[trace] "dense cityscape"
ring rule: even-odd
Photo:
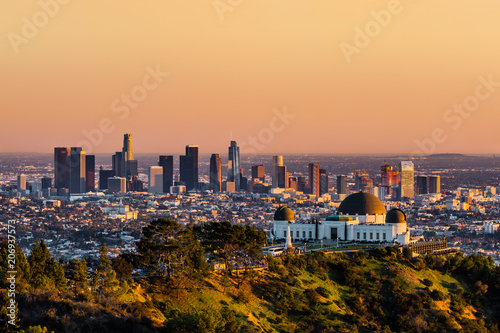
[[[295,212],[295,223],[307,223],[336,214],[342,201],[351,194],[360,191],[374,195],[381,200],[387,209],[397,208],[406,213],[410,242],[446,239],[449,246],[466,254],[479,253],[493,257],[498,265],[500,258],[498,229],[500,217],[499,169],[494,167],[498,159],[494,156],[473,157],[480,166],[470,165],[471,156],[449,154],[409,159],[402,156],[369,156],[241,155],[236,141],[230,141],[227,155],[215,154],[199,155],[198,146],[186,145],[186,154],[176,158],[172,155],[141,155],[141,166],[134,157],[131,134],[125,134],[122,150],[111,156],[85,154],[81,147],[55,147],[54,155],[6,154],[1,155],[1,220],[18,219],[18,242],[28,254],[35,239],[44,239],[49,250],[56,258],[67,261],[76,258],[92,258],[98,255],[99,246],[107,244],[111,257],[126,252],[135,252],[142,228],[154,219],[161,218],[173,219],[184,225],[201,224],[211,221],[224,221],[254,227],[267,233],[268,245],[285,240],[273,230],[274,214],[279,207],[288,206]],[[301,237],[293,241],[328,244],[334,241],[328,237]],[[398,243],[395,237],[390,243]]]

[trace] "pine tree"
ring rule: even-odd
[[[42,241],[36,240],[34,247],[29,257],[28,261],[30,265],[31,276],[30,277],[30,283],[33,287],[38,288],[43,287],[41,288],[49,287],[51,283],[49,275],[49,266],[50,254],[42,238]]]
[[[71,282],[73,286],[73,289],[75,296],[79,294],[88,294],[88,270],[87,265],[85,260],[83,258],[81,261],[77,259],[72,259],[69,264],[68,275]]]
[[[113,292],[119,286],[119,282],[116,277],[116,274],[112,267],[112,263],[108,255],[108,250],[106,245],[104,244],[100,249],[99,265],[96,274],[99,285],[98,289],[99,295],[103,295],[103,294],[107,296]]]
[[[68,288],[67,284],[67,280],[65,276],[65,272],[63,267],[55,261],[56,260],[52,257],[49,261],[48,265],[49,267],[49,274],[55,286],[58,290],[62,292],[66,292]]]
[[[7,239],[4,239],[0,244],[0,286],[6,284],[7,271],[16,271],[16,286],[20,292],[22,289],[22,285],[26,285],[29,281],[30,277],[30,268],[26,258],[23,251],[18,245],[12,246],[12,243],[9,243]],[[12,261],[12,249],[15,249],[14,254],[14,258]],[[15,261],[14,268],[10,267],[11,263]],[[9,244],[11,244],[10,249]]]

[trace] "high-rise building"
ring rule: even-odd
[[[149,167],[149,177],[148,192],[151,193],[163,193],[163,168],[160,166],[153,166]]]
[[[348,186],[347,179],[346,175],[338,175],[337,178],[337,194],[348,194],[349,190]]]
[[[170,191],[170,187],[173,186],[173,156],[169,156],[163,155],[159,157],[159,161],[158,165],[162,167],[163,169],[163,193],[169,193]]]
[[[54,164],[55,186],[59,191],[59,193],[83,193],[86,189],[86,157],[84,152],[81,147],[56,147],[54,151]]]
[[[52,186],[52,178],[48,177],[43,177],[41,180],[42,186],[42,190],[45,189],[51,188]]]
[[[180,181],[185,182],[187,191],[197,188],[198,182],[198,153],[199,155],[198,146],[188,145],[186,148],[186,156],[180,156]]]
[[[126,179],[122,177],[111,177],[107,179],[108,191],[108,193],[126,193]]]
[[[231,141],[228,150],[228,175],[227,180],[235,183],[235,191],[240,191],[241,187],[240,182],[241,182],[240,163],[240,151],[237,145],[236,141]]]
[[[401,197],[406,198],[414,198],[415,191],[414,190],[414,166],[412,161],[401,161],[400,166],[400,181]]]
[[[384,164],[381,168],[381,184],[379,185],[389,187],[393,185],[398,185],[399,183],[399,172],[395,170],[393,166],[391,166],[386,163],[384,163]]]
[[[21,174],[17,176],[17,189],[19,192],[27,189],[26,186],[26,175],[22,174]]]
[[[246,177],[244,177],[244,172],[243,168],[240,168],[240,190],[243,191],[248,191],[248,178]]]
[[[134,155],[132,147],[132,135],[127,133],[128,134],[124,134],[124,139],[122,151],[122,163],[121,167],[123,176],[125,176],[128,181],[133,177],[138,175],[138,167],[137,160],[134,159]]]
[[[276,167],[276,171],[277,187],[280,188],[289,188],[289,174],[287,171],[287,167],[285,166],[278,166]]]
[[[358,191],[363,191],[369,193],[371,192],[371,188],[373,187],[373,181],[370,177],[369,179],[369,174],[363,171],[359,170],[355,172],[355,190]],[[385,186],[389,188],[391,187],[389,186]]]
[[[113,155],[112,160],[112,167],[116,175],[120,177],[124,177],[128,180],[131,180],[134,176],[138,176],[138,165],[137,160],[134,160],[134,155],[132,145],[132,135],[127,133],[128,134],[124,134],[123,146],[121,152],[117,152]]]
[[[299,176],[298,179],[297,183],[297,187],[298,191],[305,192],[306,190],[307,181],[307,177],[305,176]]]
[[[327,194],[328,192],[328,174],[325,169],[319,169],[319,176],[320,180],[319,193],[320,195]]]
[[[262,165],[255,165],[253,166],[252,167],[252,179],[254,180],[258,179],[262,182],[265,182],[265,167]]]
[[[210,160],[209,179],[210,177],[210,188],[214,193],[222,191],[221,190],[222,178],[221,169],[222,165],[221,156],[218,154],[212,154]]]
[[[132,138],[131,134],[127,134],[129,133],[125,134],[124,135],[124,140],[123,147],[122,151],[124,160],[127,161],[134,160],[134,156],[132,146]]]
[[[429,190],[428,177],[424,175],[421,175],[416,177],[417,193],[418,194],[425,194],[429,193]]]
[[[124,165],[123,157],[123,153],[121,152],[116,152],[112,157],[112,168],[115,173],[115,174],[117,177],[121,177],[125,176],[124,172],[122,169],[122,165]]]
[[[81,147],[71,147],[70,154],[69,168],[70,172],[70,184],[69,193],[84,193],[86,189],[86,183],[85,179],[86,175],[86,156],[85,151],[83,151]]]
[[[309,183],[309,193],[318,197],[320,196],[320,183],[319,164],[317,163],[309,163],[308,167],[309,171],[309,179],[308,177]]]
[[[94,192],[95,190],[95,155],[86,155],[85,160],[85,177],[86,187],[85,191],[88,192]]]
[[[115,177],[116,175],[114,170],[104,170],[101,165],[101,167],[99,171],[99,189],[102,190],[108,189],[108,179],[112,177]]]
[[[272,161],[271,178],[272,176],[272,186],[273,188],[277,188],[278,186],[278,180],[277,176],[278,172],[278,167],[284,166],[283,165],[283,156],[281,155],[277,155],[279,156],[273,156]]]
[[[429,193],[440,193],[441,191],[440,176],[436,175],[432,175],[428,177],[428,187]]]
[[[70,186],[70,172],[69,165],[70,147],[55,147],[54,150],[54,183],[55,181],[54,187],[59,190],[64,188],[69,190]]]

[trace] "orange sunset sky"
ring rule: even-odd
[[[500,0],[403,0],[399,1],[279,0],[71,0],[14,1],[2,0],[0,4],[0,105],[1,115],[0,152],[52,152],[54,146],[77,146],[86,140],[85,131],[95,133],[94,142],[86,150],[93,153],[109,153],[120,150],[124,133],[132,133],[135,153],[179,153],[187,143],[200,145],[200,153],[225,153],[231,136],[240,144],[256,137],[259,153],[409,153],[419,148],[418,142],[425,142],[430,153],[500,153],[498,130],[500,120]],[[131,108],[120,99],[133,91],[140,97]],[[148,73],[156,68],[169,75],[156,81]],[[294,117],[285,121],[275,118],[278,110]],[[438,140],[432,139],[434,129],[438,129]],[[105,132],[98,129],[104,122]]]

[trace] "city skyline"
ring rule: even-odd
[[[331,3],[316,1],[291,4],[283,1],[245,3],[235,6],[221,16],[211,3],[176,3],[153,0],[146,6],[135,2],[68,4],[60,5],[57,14],[28,38],[23,35],[25,21],[32,22],[35,14],[44,12],[38,3],[5,2],[0,5],[1,31],[3,37],[0,87],[4,94],[0,102],[5,126],[0,133],[0,152],[49,152],[55,145],[76,146],[97,129],[91,154],[111,152],[122,132],[134,133],[136,152],[180,152],[179,142],[202,142],[207,152],[222,151],[231,138],[241,144],[257,137],[258,153],[394,153],[409,154],[435,135],[432,153],[500,153],[495,141],[496,124],[500,118],[496,111],[500,104],[500,70],[497,59],[500,55],[494,32],[500,29],[496,14],[500,9],[500,3],[492,1],[470,2],[397,1],[388,18],[380,13],[388,13],[390,1],[363,3]],[[330,136],[335,136],[335,143],[318,145]],[[89,16],[96,18],[92,23],[80,19]],[[422,16],[427,17],[425,26],[418,24]],[[12,35],[25,39],[18,45]],[[289,117],[277,117],[285,109]]]

